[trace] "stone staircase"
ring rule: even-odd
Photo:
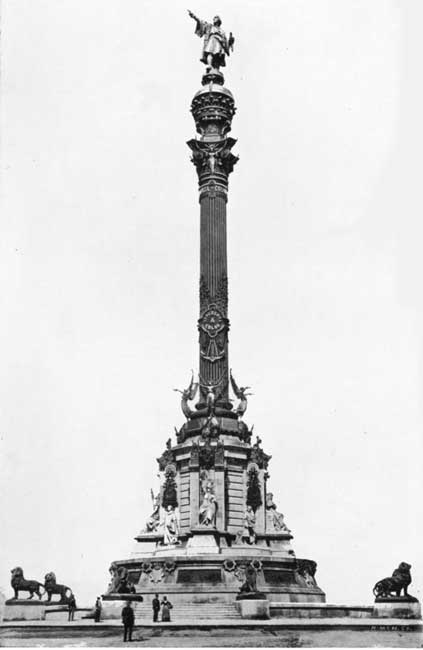
[[[199,622],[219,620],[239,620],[241,617],[234,603],[188,603],[186,604],[174,604],[171,614],[171,622],[179,623],[184,622]],[[152,623],[153,615],[151,602],[138,603],[133,604],[137,623]]]

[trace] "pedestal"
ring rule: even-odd
[[[242,618],[263,620],[270,619],[270,606],[269,602],[266,598],[265,594],[258,593],[256,594],[240,594],[237,598],[236,603]]]
[[[198,528],[192,530],[192,536],[187,543],[187,553],[192,556],[194,555],[213,554],[219,553],[219,547],[217,543],[213,529],[207,528]]]
[[[46,606],[43,602],[31,600],[10,600],[6,602],[4,612],[4,621],[45,620],[46,616]]]
[[[404,598],[391,598],[389,599],[377,599],[374,606],[373,616],[379,618],[389,618],[412,619],[421,619],[421,607],[420,602],[416,599],[413,600]]]

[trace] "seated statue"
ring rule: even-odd
[[[269,492],[266,496],[266,529],[269,531],[281,532],[285,532],[290,533],[290,529],[286,525],[284,521],[284,514],[277,512],[277,507],[273,500],[273,494]]]

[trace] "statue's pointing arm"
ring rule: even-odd
[[[195,34],[196,34],[200,37],[204,36],[206,30],[207,22],[203,21],[196,16],[189,10],[188,9],[188,13],[190,17],[196,21],[196,25]]]

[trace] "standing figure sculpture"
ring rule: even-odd
[[[252,506],[248,505],[244,517],[244,530],[242,536],[242,540],[246,542],[251,545],[256,543],[256,534],[255,530],[256,520],[255,514]]]
[[[168,505],[165,513],[164,522],[164,534],[163,545],[172,545],[178,542],[179,527],[178,520],[176,513],[174,509],[171,505]]]
[[[215,496],[213,492],[213,484],[210,482],[208,482],[205,487],[203,496],[203,500],[200,506],[199,511],[199,524],[206,526],[214,526],[216,517],[217,504]]]
[[[206,64],[208,73],[212,70],[216,71],[225,66],[225,55],[229,55],[231,50],[233,50],[234,38],[231,32],[228,39],[225,33],[221,27],[222,22],[219,16],[214,16],[212,24],[197,18],[192,12],[188,10],[189,16],[196,21],[196,28],[195,32],[200,38],[204,36],[203,51],[200,61]]]

